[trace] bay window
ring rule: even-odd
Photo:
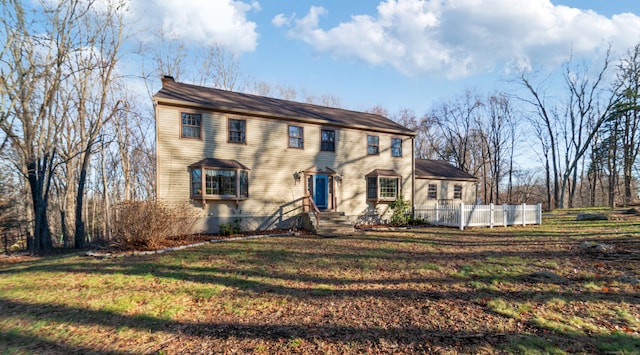
[[[220,199],[237,200],[248,198],[249,192],[249,185],[248,168],[234,160],[228,160],[208,158],[201,161],[190,166],[191,198],[195,199],[210,200]]]

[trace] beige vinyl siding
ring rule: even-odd
[[[188,166],[204,158],[233,159],[249,168],[249,199],[237,202],[231,201],[208,201],[203,207],[200,200],[190,202],[200,209],[204,218],[197,229],[205,231],[216,231],[218,224],[240,219],[246,229],[283,227],[289,219],[301,212],[302,200],[306,190],[304,175],[298,182],[294,180],[293,173],[309,169],[320,170],[332,169],[342,175],[342,184],[336,184],[335,194],[338,202],[337,211],[343,212],[355,221],[374,210],[381,214],[387,212],[388,204],[373,204],[366,201],[366,182],[365,175],[375,169],[393,169],[402,176],[401,193],[410,200],[412,186],[411,137],[399,135],[272,119],[238,115],[230,115],[178,108],[160,104],[157,108],[157,160],[158,198],[164,201],[176,203],[189,201],[190,194]],[[180,138],[180,112],[202,113],[202,140]],[[246,119],[246,144],[228,143],[227,118]],[[288,148],[288,127],[291,123],[304,128],[304,149]],[[320,129],[330,129],[335,131],[335,152],[320,152]],[[380,136],[380,155],[367,155],[367,134]],[[391,137],[403,139],[403,154],[401,158],[391,156]]]
[[[404,195],[406,199],[411,199],[411,186],[412,164],[410,155],[404,154],[402,158],[391,158],[391,135],[382,133],[375,133],[357,130],[341,130],[339,134],[341,139],[336,141],[336,151],[340,152],[336,170],[343,173],[343,183],[338,187],[340,202],[338,210],[350,216],[357,222],[360,217],[365,217],[375,211],[378,215],[383,215],[388,212],[388,203],[374,203],[366,200],[366,180],[365,175],[376,169],[392,169],[402,176],[400,193]],[[367,155],[367,135],[378,135],[380,139],[380,155]],[[403,151],[410,151],[411,139],[407,136],[403,141]]]
[[[430,179],[424,178],[416,178],[416,206],[422,206],[435,204],[439,200],[450,200],[455,204],[462,202],[466,204],[476,204],[476,183],[471,181],[457,180]],[[437,187],[437,200],[428,200],[428,184],[435,184]],[[454,185],[462,185],[462,200],[454,200]]]

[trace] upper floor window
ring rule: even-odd
[[[334,152],[335,150],[335,131],[333,130],[323,130],[325,129],[321,130],[321,151],[325,151]]]
[[[428,187],[427,199],[430,200],[436,200],[437,198],[437,185],[435,184],[429,184]]]
[[[375,155],[379,154],[379,137],[377,136],[367,136],[367,154],[371,155]]]
[[[454,185],[454,199],[462,199],[462,185]]]
[[[290,126],[288,127],[289,139],[289,147],[294,148],[304,148],[304,144],[303,127],[297,126]]]
[[[228,141],[231,143],[246,143],[246,120],[230,119],[228,121],[228,130],[229,134]]]
[[[395,157],[402,157],[402,139],[398,138],[392,138],[391,142],[391,146],[392,156]]]
[[[187,113],[183,112],[181,115],[181,137],[186,138],[192,138],[201,139],[201,125],[202,121],[201,114]]]

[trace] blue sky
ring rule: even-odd
[[[588,59],[601,57],[610,43],[615,54],[622,54],[640,41],[640,0],[360,0],[355,1],[335,0],[300,1],[296,0],[215,0],[211,1],[133,0],[132,12],[143,15],[140,25],[159,28],[184,40],[189,48],[195,49],[217,44],[239,56],[242,73],[253,80],[294,88],[303,95],[316,95],[328,94],[339,97],[344,108],[363,110],[379,105],[393,113],[404,108],[412,109],[421,116],[434,104],[460,94],[467,89],[489,92],[497,90],[512,90],[506,81],[519,70],[539,70],[553,72],[571,54]],[[153,44],[154,38],[145,39]]]

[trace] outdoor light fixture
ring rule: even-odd
[[[294,180],[297,182],[299,182],[301,177],[300,174],[300,172],[294,172],[293,175]]]
[[[341,185],[343,178],[341,174],[335,176],[335,181],[339,184]]]

